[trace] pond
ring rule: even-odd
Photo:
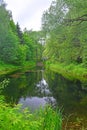
[[[51,106],[53,107],[57,107],[58,105],[58,108],[62,109],[62,110],[65,120],[67,120],[67,125],[69,128],[68,123],[72,125],[75,123],[73,122],[77,122],[82,126],[87,127],[86,124],[87,126],[87,83],[82,83],[79,81],[70,81],[66,79],[57,73],[55,73],[51,71],[46,70],[36,68],[38,69],[28,70],[24,71],[26,72],[20,71],[1,77],[0,78],[1,82],[4,79],[9,79],[9,83],[8,86],[3,89],[2,93],[5,97],[5,102],[11,104],[12,106],[15,104],[22,104],[22,108],[29,107],[30,110],[33,111],[37,109],[42,106],[43,107],[47,104],[53,105]],[[74,124],[76,125],[78,123]]]

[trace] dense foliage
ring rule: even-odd
[[[54,0],[50,6],[48,10],[43,13],[42,22],[42,27],[45,37],[46,35],[46,40],[47,42],[45,48],[44,55],[52,61],[56,61],[68,65],[72,63],[75,64],[82,64],[85,68],[87,65],[87,1],[83,0]]]
[[[48,129],[53,130],[61,130],[62,124],[61,114],[54,111],[50,107],[43,111],[41,109],[39,112],[31,114],[28,109],[23,110],[22,112],[17,112],[21,110],[18,107],[12,108],[5,105],[2,106],[2,104],[0,104],[0,126],[1,130],[7,130],[5,129],[12,130],[43,130],[41,129],[46,130],[50,130]]]
[[[29,31],[26,28],[23,32],[21,29],[19,23],[15,24],[12,18],[12,13],[6,9],[6,5],[4,1],[2,0],[0,2],[0,61],[4,61],[3,62],[12,64],[17,65],[22,65],[27,61],[35,61],[39,58],[40,60],[41,56],[42,55],[39,55],[41,53],[41,46],[42,48],[41,44],[39,44],[40,32],[32,31],[33,30]],[[37,54],[37,48],[39,53],[39,54]]]

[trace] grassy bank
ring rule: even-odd
[[[6,64],[2,62],[0,62],[0,75],[7,74],[15,71],[21,69],[30,68],[35,67],[35,62],[25,62],[23,65],[19,66],[14,65],[10,64]]]
[[[73,64],[67,65],[58,63],[52,64],[53,63],[48,63],[47,62],[46,67],[55,72],[57,72],[67,78],[71,80],[73,80],[77,79],[81,81],[87,81],[87,69],[82,66],[84,65],[77,65]]]

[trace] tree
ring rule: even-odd
[[[42,53],[41,55],[42,51],[41,53],[42,48],[41,50],[42,46],[39,42],[40,37],[42,36],[41,32],[38,32],[30,30],[31,31],[25,30],[23,34],[23,37],[25,45],[27,45],[27,51],[26,60],[40,60],[41,58]]]
[[[3,62],[7,63],[20,64],[20,62],[18,63],[18,62],[20,58],[18,53],[20,53],[19,50],[20,50],[19,45],[19,41],[18,37],[14,31],[13,32],[11,24],[12,18],[9,16],[12,16],[8,13],[10,12],[6,10],[5,6],[3,6],[3,1],[0,6],[0,60],[5,61]],[[15,29],[15,24],[14,27]]]
[[[18,23],[17,23],[16,27],[16,31],[19,38],[20,44],[24,44],[23,38],[23,34]]]
[[[17,31],[16,26],[12,18],[10,21],[10,25],[12,32],[16,35],[17,35]]]
[[[46,54],[50,57],[57,61],[67,63],[67,64],[72,63],[78,63],[76,64],[82,63],[86,65],[87,63],[87,52],[86,50],[87,46],[86,42],[87,40],[86,36],[87,30],[86,32],[87,24],[86,25],[87,17],[87,1],[79,0],[54,0],[47,11],[45,11],[42,17],[42,29],[46,34],[48,40],[47,41],[47,42],[44,53],[46,56]]]

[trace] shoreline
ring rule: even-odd
[[[18,66],[10,64],[6,64],[4,63],[0,64],[0,76],[3,75],[11,73],[21,69],[30,68],[35,67],[35,62],[26,62],[24,65]]]
[[[70,80],[80,80],[82,82],[87,82],[87,69],[82,67],[82,65],[75,65],[73,64],[67,65],[59,63],[50,63],[48,64],[47,62],[46,67],[46,68],[51,70],[60,74],[66,78]]]

